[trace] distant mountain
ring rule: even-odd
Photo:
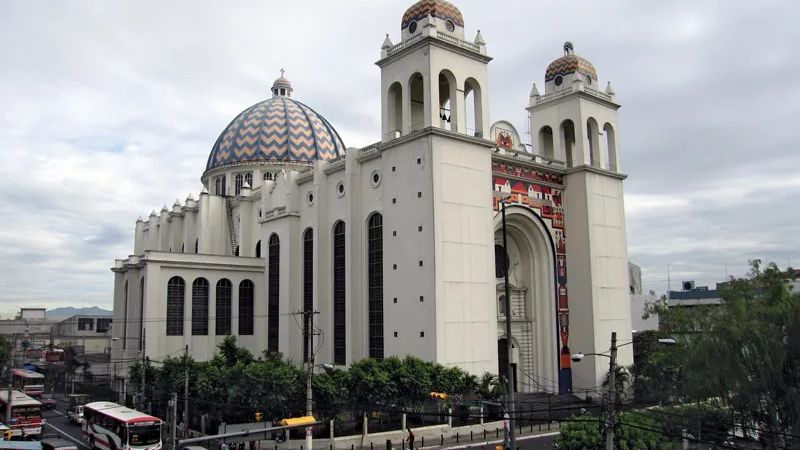
[[[46,315],[47,319],[67,318],[76,315],[89,315],[112,316],[113,312],[101,308],[97,306],[82,308],[68,307],[64,307],[46,310]]]

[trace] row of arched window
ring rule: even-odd
[[[368,334],[369,356],[373,358],[384,358],[383,278],[383,238],[382,215],[374,212],[368,217],[367,226]],[[332,231],[332,245],[333,343],[333,363],[339,365],[346,365],[346,347],[347,339],[346,316],[346,226],[342,220],[334,224]],[[267,265],[267,351],[279,352],[280,296],[280,239],[277,234],[272,234],[268,239]],[[304,357],[309,358],[309,334],[313,329],[313,272],[314,268],[313,229],[309,228],[303,232],[303,309],[307,319],[303,325],[304,337]],[[186,284],[183,278],[176,276],[168,280],[166,334],[171,337],[184,335],[184,325]],[[207,279],[201,277],[193,280],[191,292],[191,335],[209,335],[209,305],[210,285]],[[232,319],[233,285],[229,279],[221,279],[216,283],[215,292],[216,316],[214,322],[216,335],[228,335],[232,333]],[[254,283],[248,279],[239,283],[239,312],[238,335],[252,335],[254,330]],[[257,252],[260,257],[260,240]]]
[[[237,197],[241,192],[245,183],[252,188],[253,186],[253,176],[252,172],[236,173],[234,179],[234,190]],[[227,195],[227,189],[226,176],[222,175],[215,179],[214,184],[215,189],[214,190],[216,195],[221,196]]]
[[[176,276],[168,280],[167,289],[166,336],[183,336],[184,328],[186,284],[183,278]],[[192,284],[191,295],[191,335],[209,335],[209,295],[210,286],[208,280],[202,277],[194,280]],[[215,335],[232,335],[232,317],[233,285],[231,281],[223,278],[217,282],[215,289],[216,306]],[[254,283],[250,280],[243,280],[239,285],[239,308],[238,335],[252,335],[254,328]]]
[[[615,132],[612,123],[605,123],[601,132],[597,121],[590,117],[586,122],[587,149],[591,166],[601,167],[601,153],[605,153],[606,161],[603,168],[610,170],[616,170],[618,165],[616,155]],[[576,141],[575,123],[569,119],[562,122],[559,127],[560,149],[566,158],[566,163],[568,167],[582,164],[582,161],[577,161],[574,153]],[[554,136],[554,130],[549,126],[543,126],[538,133],[538,143],[541,155],[549,159],[555,159]],[[602,135],[605,139],[601,140]]]

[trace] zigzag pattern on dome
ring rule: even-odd
[[[247,162],[267,161],[272,162],[290,162],[311,164],[318,159],[329,160],[344,155],[345,147],[339,135],[329,122],[309,107],[288,97],[278,96],[255,104],[238,115],[221,134],[214,146],[207,163],[207,170],[223,166]]]
[[[565,75],[577,72],[590,76],[597,81],[597,74],[593,65],[586,59],[576,55],[570,54],[557,59],[554,61],[546,68],[545,81],[550,81],[559,75]]]
[[[463,15],[457,7],[450,3],[443,0],[420,0],[409,8],[404,14],[402,20],[401,29],[405,29],[412,21],[420,20],[426,17],[430,14],[433,17],[445,20],[452,20],[454,24],[463,27],[464,23]]]

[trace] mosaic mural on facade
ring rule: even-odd
[[[494,190],[509,194],[508,204],[516,204],[528,207],[541,217],[549,230],[555,247],[557,300],[560,355],[559,364],[559,390],[563,393],[572,391],[571,362],[571,355],[569,347],[569,308],[567,284],[566,249],[566,235],[564,229],[563,186],[563,175],[535,170],[494,161],[492,165]],[[494,210],[499,211],[499,198],[494,197]]]

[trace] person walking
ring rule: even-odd
[[[409,450],[414,450],[415,436],[412,430],[409,427],[408,432],[408,434]]]

